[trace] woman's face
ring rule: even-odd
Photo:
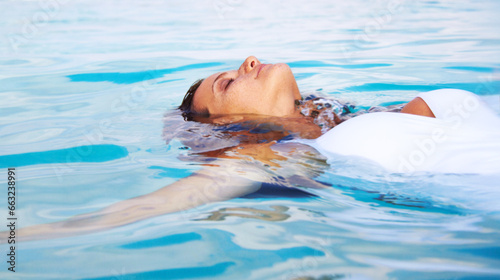
[[[255,56],[249,56],[238,69],[214,74],[205,79],[194,94],[192,105],[192,110],[199,113],[207,113],[211,115],[238,114],[254,114],[276,116],[286,116],[291,115],[295,112],[294,100],[301,98],[295,79],[288,65],[284,64],[262,64]]]

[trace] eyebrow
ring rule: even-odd
[[[217,76],[214,81],[212,85],[212,92],[215,93],[214,88],[214,86],[218,79],[222,77],[223,75],[227,74],[227,72],[223,72]]]

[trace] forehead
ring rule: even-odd
[[[221,73],[216,73],[204,79],[194,94],[192,105],[192,110],[199,113],[205,113],[209,111],[210,104],[213,102],[213,95],[212,86],[216,77]]]

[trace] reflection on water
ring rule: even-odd
[[[214,212],[211,212],[209,217],[199,220],[216,221],[222,221],[229,217],[237,217],[249,219],[256,219],[266,221],[284,221],[291,216],[285,213],[289,208],[284,206],[274,205],[273,206],[269,206],[275,210],[265,210],[253,208],[231,207],[233,208],[223,208]]]

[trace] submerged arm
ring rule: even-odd
[[[184,210],[196,207],[207,203],[225,200],[241,196],[257,191],[261,185],[258,172],[248,172],[252,166],[240,165],[230,162],[223,162],[224,164],[209,166],[154,192],[113,204],[99,211],[76,216],[64,221],[47,224],[30,226],[19,230],[17,234],[19,240],[31,240],[62,237],[83,234],[113,228],[160,215]],[[7,232],[1,232],[1,243],[6,241]]]
[[[269,181],[271,175],[261,167],[266,165],[272,168],[281,168],[280,163],[292,160],[297,152],[294,144],[279,153],[275,152],[270,148],[274,143],[241,146],[234,149],[224,158],[220,158],[192,174],[158,190],[151,193],[115,203],[101,210],[76,216],[64,221],[31,226],[20,229],[16,235],[19,241],[55,238],[91,233],[117,227],[161,215],[190,209],[207,203],[221,201],[243,196],[258,191],[261,186],[261,182]],[[326,186],[302,174],[293,171],[291,175],[282,174],[290,185],[298,185],[311,188],[322,188]],[[0,243],[7,241],[8,232],[0,232]],[[296,164],[309,168],[309,164],[300,161]],[[299,151],[303,156],[311,151]],[[286,143],[280,147],[287,147]]]

